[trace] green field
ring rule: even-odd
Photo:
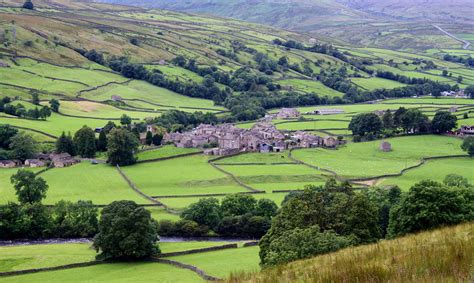
[[[123,110],[107,104],[88,101],[60,101],[61,104],[60,109],[61,114],[76,116],[87,118],[103,118],[118,119],[125,114],[135,119],[143,119],[149,117],[153,117],[160,116],[160,112],[152,112]]]
[[[396,81],[386,79],[378,78],[351,78],[351,81],[360,87],[367,90],[384,89],[391,89],[405,86],[405,84],[400,83]]]
[[[321,82],[309,80],[288,79],[286,80],[282,80],[278,81],[279,85],[290,87],[295,90],[307,93],[315,93],[320,96],[337,97],[342,97],[343,93],[334,90],[322,84]]]
[[[259,247],[247,247],[245,248],[232,249],[196,254],[179,256],[169,258],[177,261],[196,266],[211,275],[220,278],[228,278],[232,273],[241,272],[245,272],[260,271],[259,264],[260,259],[258,255]]]
[[[225,110],[222,107],[214,106],[214,103],[210,100],[189,97],[178,94],[166,89],[157,87],[143,81],[134,80],[125,85],[115,84],[100,88],[99,89],[84,93],[81,97],[87,98],[91,100],[100,101],[105,101],[110,100],[112,95],[117,95],[126,100],[142,100],[146,102],[154,103],[156,109],[164,109],[188,107],[196,109],[203,108],[215,109],[214,111]]]
[[[167,145],[157,149],[141,151],[137,155],[139,161],[149,160],[153,159],[169,157],[184,154],[196,152],[200,151],[198,149],[190,148],[179,148],[171,145]]]
[[[136,165],[122,168],[125,173],[137,186],[141,190],[147,194],[152,196],[171,195],[207,194],[212,193],[233,193],[240,192],[245,190],[223,173],[214,168],[207,163],[208,157],[200,155]]]
[[[277,129],[284,130],[308,130],[329,129],[346,129],[349,124],[349,120],[348,122],[340,121],[318,120],[316,121],[291,122],[288,122],[280,123],[276,125]]]
[[[472,185],[474,182],[474,160],[471,158],[450,158],[452,159],[430,160],[420,167],[404,173],[402,176],[398,177],[387,178],[380,180],[379,184],[384,185],[397,185],[404,190],[408,190],[413,185],[421,180],[430,179],[436,181],[442,182],[445,176],[449,174],[455,174],[467,177]]]
[[[172,283],[177,282],[187,283],[190,282],[205,282],[195,273],[189,270],[181,269],[170,265],[158,263],[115,263],[111,264],[103,264],[94,266],[57,271],[44,272],[32,274],[6,277],[2,278],[2,282],[93,282],[148,282],[156,280],[159,278],[160,282]]]
[[[348,178],[359,178],[398,173],[405,168],[418,164],[423,157],[451,155],[456,155],[465,154],[460,150],[461,139],[439,136],[428,136],[412,136],[387,139],[391,144],[393,150],[390,152],[382,152],[379,148],[381,141],[366,142],[360,143],[351,143],[336,150],[328,150],[319,148],[298,150],[293,152],[293,156],[297,159],[322,168],[334,171],[339,175]]]
[[[95,204],[107,204],[113,201],[126,199],[134,201],[138,203],[150,203],[145,199],[132,190],[119,174],[116,168],[112,166],[103,164],[93,165],[88,162],[83,162],[74,166],[63,168],[56,168],[49,170],[41,175],[47,182],[49,186],[45,203],[53,204],[63,199],[72,201],[83,200],[90,200]]]

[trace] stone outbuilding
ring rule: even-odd
[[[380,146],[380,150],[384,152],[388,152],[392,151],[392,147],[390,143],[385,141],[381,143]]]
[[[0,160],[0,168],[13,168],[17,166],[17,165],[14,161],[10,160]]]
[[[335,137],[331,136],[327,136],[323,138],[323,140],[324,146],[330,148],[334,148],[338,145],[338,141]]]
[[[29,167],[32,168],[42,167],[46,166],[46,164],[45,162],[38,159],[27,159],[26,161],[25,159],[24,165]]]
[[[279,112],[276,117],[279,119],[295,119],[301,116],[300,112],[297,109],[293,108],[282,108]]]

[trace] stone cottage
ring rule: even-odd
[[[279,112],[276,117],[279,119],[295,119],[301,116],[300,112],[297,109],[293,108],[282,108]]]

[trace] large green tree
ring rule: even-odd
[[[464,92],[466,93],[464,94],[471,98],[474,99],[474,85],[469,85],[471,86],[466,87]]]
[[[11,140],[18,132],[19,131],[8,124],[3,124],[1,125],[0,126],[0,147],[4,149],[9,149],[10,147]]]
[[[55,229],[55,236],[64,238],[77,237],[85,238],[94,236],[98,231],[98,221],[97,217],[98,213],[98,209],[94,207],[91,201],[79,201],[75,203],[63,200],[55,204],[52,213]]]
[[[38,203],[46,197],[46,193],[48,189],[48,185],[44,179],[36,176],[36,174],[30,171],[20,169],[16,174],[12,175],[10,179],[16,192],[19,201],[23,204],[29,204]]]
[[[447,132],[451,130],[456,127],[457,123],[457,117],[449,112],[447,111],[440,111],[435,114],[435,115],[431,123],[431,127],[433,132],[442,134]]]
[[[367,134],[379,134],[382,129],[382,122],[380,118],[376,114],[372,113],[363,113],[357,115],[353,117],[349,125],[349,130],[353,131],[353,135],[363,136]]]
[[[74,143],[76,147],[76,153],[81,156],[87,158],[91,158],[95,157],[96,152],[96,148],[95,133],[90,127],[84,126],[76,132],[74,136]]]
[[[99,137],[97,141],[97,150],[102,152],[107,150],[107,137],[106,132],[104,129],[99,133]]]
[[[214,198],[205,198],[201,199],[196,203],[191,204],[181,215],[183,219],[195,221],[195,222],[203,225],[207,225],[208,227],[213,228],[218,225],[221,218],[220,211],[219,201]]]
[[[160,252],[157,244],[158,238],[156,221],[152,219],[150,212],[139,206],[132,201],[115,201],[104,208],[99,221],[99,233],[95,236],[93,246],[100,254],[96,257],[103,260],[112,259],[127,260],[148,258]]]
[[[11,138],[10,147],[12,151],[12,157],[23,161],[34,157],[38,150],[38,147],[36,142],[31,135],[23,132],[18,132],[15,136]]]
[[[113,165],[117,165],[124,166],[134,164],[136,160],[135,154],[138,148],[139,144],[138,138],[132,133],[126,129],[120,128],[112,129],[107,138],[107,144],[108,162]]]
[[[394,237],[406,234],[439,227],[445,225],[451,225],[474,220],[474,188],[464,188],[448,187],[443,184],[430,180],[426,180],[418,183],[411,187],[407,195],[403,197],[398,205],[394,206],[390,213],[389,237]]]
[[[69,132],[67,136],[63,131],[61,135],[57,140],[56,143],[56,152],[59,153],[69,153],[73,157],[76,153],[75,145],[70,133]]]
[[[227,196],[222,200],[221,207],[221,212],[222,216],[238,216],[248,214],[252,214],[254,211],[257,203],[256,199],[252,196],[247,194],[232,194]]]

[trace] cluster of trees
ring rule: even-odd
[[[7,124],[2,124],[4,125],[0,125],[0,160],[7,160],[16,159],[22,161],[28,159],[33,158],[38,151],[38,146],[32,136],[23,132],[20,132],[16,129]]]
[[[374,113],[362,113],[353,117],[349,125],[349,130],[351,130],[354,136],[354,141],[368,140],[372,140],[383,134],[386,138],[401,133],[407,134],[428,133],[443,134],[455,128],[457,124],[457,117],[448,111],[438,111],[435,115],[431,122],[427,115],[423,114],[419,109],[408,109],[401,107],[393,113],[389,110],[385,111],[381,118]]]
[[[294,193],[287,197],[278,213],[273,219],[271,228],[260,241],[260,256],[262,266],[266,267],[337,250],[344,247],[374,242],[385,237],[391,238],[423,230],[470,221],[474,220],[474,188],[465,178],[455,175],[448,175],[443,183],[428,181],[423,181],[413,186],[408,193],[402,193],[397,186],[389,189],[371,188],[358,193],[354,192],[348,183],[338,183],[334,180],[329,180],[325,186],[316,187],[308,186],[304,192]]]
[[[225,197],[220,204],[216,198],[205,198],[200,200],[196,203],[190,205],[181,215],[182,220],[174,223],[166,220],[159,221],[159,234],[169,236],[201,236],[216,235],[232,237],[258,238],[265,234],[270,226],[272,217],[276,215],[277,210],[277,206],[273,201],[266,199],[261,199],[257,201],[253,196],[246,194],[233,194]]]
[[[346,62],[349,60],[347,56],[342,52],[332,45],[326,44],[318,44],[316,43],[312,46],[308,47],[300,43],[293,40],[290,40],[285,42],[279,39],[275,39],[274,38],[273,43],[277,45],[283,46],[290,49],[295,49],[304,50],[317,53],[326,54],[334,57]]]
[[[109,122],[101,131],[98,138],[96,139],[94,130],[87,126],[84,126],[75,133],[73,138],[69,132],[67,135],[63,132],[56,142],[56,153],[68,153],[73,156],[78,155],[84,158],[92,158],[96,156],[97,151],[107,152],[108,159],[107,162],[113,165],[117,165],[124,166],[134,164],[136,161],[135,153],[137,152],[139,144],[140,144],[138,136],[125,127],[117,127],[113,122]]]
[[[446,53],[443,57],[443,60],[451,62],[459,63],[464,64],[469,67],[474,67],[474,59],[471,57],[470,56],[466,58],[467,57],[453,55],[447,54]]]
[[[391,80],[400,82],[406,84],[423,84],[429,82],[431,82],[431,80],[424,78],[411,78],[403,75],[392,73],[394,72],[378,70],[376,74],[377,77]]]
[[[46,120],[47,118],[51,116],[51,111],[52,109],[48,106],[44,106],[32,108],[27,110],[23,104],[19,103],[13,104],[10,97],[3,97],[0,101],[0,112],[3,112],[7,114],[19,117],[33,119],[42,119]]]
[[[4,206],[0,206],[0,239],[6,240],[17,239],[27,239],[50,238],[50,237],[59,238],[91,237],[98,232],[98,221],[97,219],[98,211],[90,201],[78,201],[76,204],[68,201],[61,201],[51,207],[44,206],[41,202],[46,196],[48,186],[45,180],[30,171],[20,169],[17,173],[11,176],[11,182],[15,190],[18,199],[18,203],[11,202]]]

